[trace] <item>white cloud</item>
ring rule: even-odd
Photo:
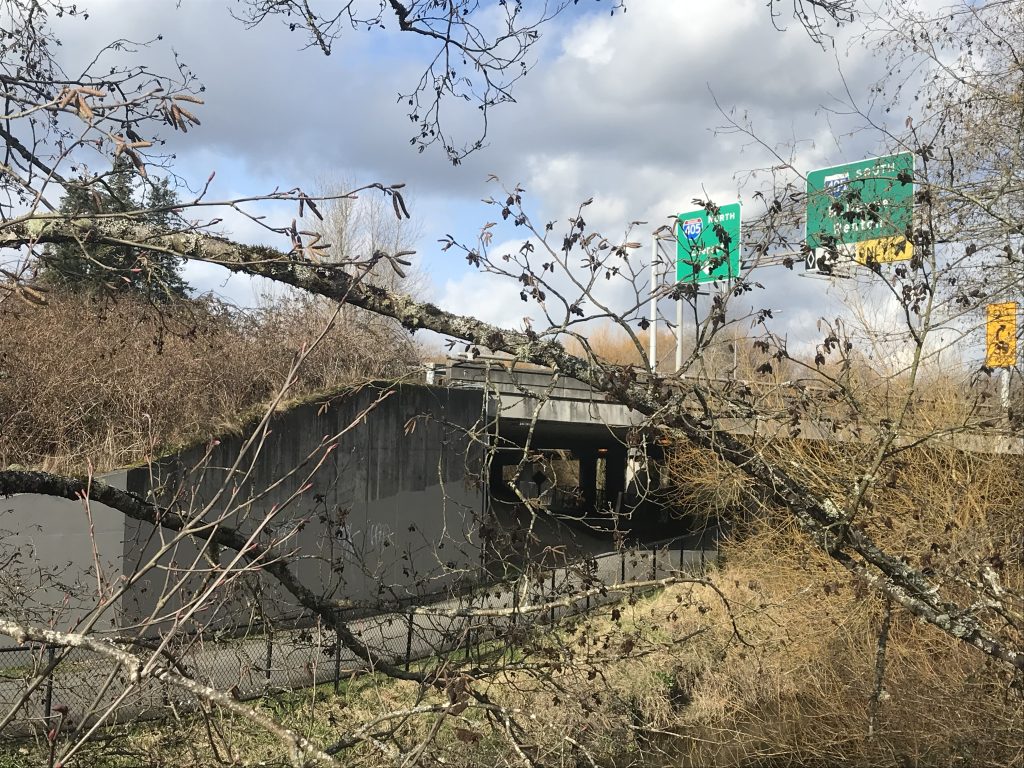
[[[64,27],[65,50],[70,61],[91,55],[101,37],[144,39],[165,35],[144,57],[167,69],[176,50],[207,86],[202,126],[186,135],[171,135],[171,148],[195,185],[216,168],[221,195],[303,185],[336,168],[368,180],[407,181],[424,214],[420,262],[433,273],[439,303],[448,308],[519,326],[525,313],[516,288],[466,270],[463,260],[438,253],[435,241],[445,233],[471,239],[490,213],[476,201],[492,191],[482,180],[491,171],[510,184],[523,181],[532,219],[565,221],[584,198],[596,198],[586,212],[588,224],[616,238],[631,220],[649,221],[647,233],[675,212],[691,209],[694,196],[730,201],[750,194],[737,183],[736,171],[778,163],[762,146],[743,136],[714,133],[725,120],[716,105],[750,117],[768,147],[808,138],[794,156],[806,167],[845,158],[832,138],[833,128],[817,110],[844,90],[833,52],[814,45],[797,25],[783,34],[773,28],[762,0],[650,0],[630,4],[628,13],[571,15],[548,27],[539,48],[543,58],[516,90],[517,103],[494,110],[489,145],[458,168],[452,168],[439,152],[416,153],[407,143],[413,127],[394,97],[414,83],[424,65],[421,49],[393,31],[349,35],[329,59],[314,50],[299,51],[303,39],[274,20],[250,32],[228,17],[228,2],[186,0],[181,4],[104,0],[92,3],[93,19]],[[821,310],[820,292],[784,269],[757,276],[768,288],[752,302],[781,309],[783,319]],[[842,61],[846,81],[855,92],[874,76],[869,53],[856,47]],[[264,232],[236,219],[228,224],[237,237],[265,240]],[[221,279],[198,268],[189,274],[219,289]],[[854,156],[871,151],[863,139],[844,148]],[[806,324],[787,320],[780,326],[795,334]],[[241,296],[232,282],[222,289]],[[463,135],[478,127],[466,122]]]
[[[563,55],[568,58],[581,60],[595,68],[606,65],[613,60],[615,53],[613,45],[615,39],[613,27],[604,16],[599,19],[580,24],[575,31],[574,35],[567,37],[563,45]]]
[[[536,306],[532,307],[521,301],[517,285],[507,279],[490,274],[475,271],[469,272],[458,278],[445,281],[438,300],[439,305],[451,311],[474,316],[481,320],[506,328],[523,330],[526,326],[525,319],[538,320]]]

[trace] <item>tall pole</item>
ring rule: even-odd
[[[657,302],[658,276],[657,271],[658,249],[658,237],[656,233],[652,237],[650,287],[650,309],[649,366],[652,372],[656,371],[657,365]]]
[[[683,364],[683,330],[684,308],[681,297],[676,299],[676,339],[675,362],[675,370],[677,374],[681,371]]]
[[[681,371],[683,364],[683,322],[684,308],[681,296],[676,299],[676,341],[675,370],[677,374]],[[678,218],[676,218],[673,224],[673,238],[676,249],[678,247]],[[678,279],[678,271],[676,276]]]
[[[1001,381],[1001,388],[1000,397],[1003,414],[1008,418],[1010,414],[1010,388],[1011,378],[1013,367],[1005,367],[1002,372]]]

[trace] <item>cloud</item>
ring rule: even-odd
[[[584,198],[596,198],[586,213],[588,224],[615,237],[633,220],[648,221],[647,233],[673,214],[692,207],[691,198],[709,196],[722,202],[750,196],[736,172],[780,163],[767,149],[798,141],[793,158],[804,169],[871,153],[863,138],[839,151],[834,135],[842,129],[841,119],[820,113],[848,85],[855,94],[876,76],[876,64],[862,47],[840,56],[845,81],[838,75],[836,51],[816,46],[797,26],[785,33],[774,30],[762,0],[650,0],[631,4],[626,14],[570,13],[548,26],[537,49],[540,60],[516,90],[517,103],[495,108],[487,147],[454,169],[439,152],[416,153],[407,143],[413,128],[396,96],[416,82],[425,64],[426,44],[392,30],[348,34],[329,59],[315,50],[300,50],[304,39],[273,19],[250,31],[229,16],[230,3],[185,0],[181,3],[95,0],[89,22],[62,21],[63,51],[69,62],[84,62],[108,38],[150,39],[163,35],[143,57],[164,70],[173,68],[175,51],[206,86],[201,128],[168,137],[179,167],[196,185],[217,169],[217,195],[312,185],[314,178],[334,172],[369,180],[406,181],[418,201],[413,213],[421,217],[420,263],[433,277],[439,302],[447,308],[521,325],[523,311],[516,286],[503,290],[495,280],[468,271],[463,260],[440,254],[435,241],[446,233],[471,240],[490,214],[478,201],[493,190],[483,180],[492,171],[508,183],[524,182],[532,219],[565,221]],[[821,293],[790,272],[775,268],[757,276],[767,289],[753,301],[782,309],[781,318],[822,310]],[[752,120],[759,138],[716,131],[731,115],[738,121]],[[463,136],[477,129],[475,109],[451,116]],[[238,236],[266,241],[266,233],[243,222],[228,222]],[[189,275],[214,288],[221,279],[196,267]],[[807,323],[785,320],[779,327],[795,334]],[[836,50],[847,51],[846,40],[838,39]]]
[[[202,128],[171,140],[180,157],[203,152],[234,159],[256,175],[275,175],[283,186],[299,183],[334,166],[382,180],[406,180],[420,188],[420,195],[457,197],[463,202],[478,195],[484,174],[492,171],[512,181],[552,159],[580,163],[585,193],[600,192],[629,181],[633,170],[655,168],[674,178],[729,177],[737,165],[737,141],[709,133],[720,121],[710,90],[724,106],[750,112],[769,125],[792,126],[803,120],[839,86],[831,54],[817,47],[799,30],[783,34],[772,29],[762,2],[735,0],[726,6],[694,0],[650,0],[614,17],[590,14],[553,22],[545,31],[539,64],[517,87],[517,103],[494,110],[490,145],[460,168],[452,168],[439,152],[416,153],[407,143],[413,128],[395,97],[418,79],[428,48],[393,31],[348,34],[329,59],[315,50],[298,50],[304,39],[273,18],[249,31],[229,16],[227,3],[187,0],[181,5],[105,0],[95,4],[90,22],[67,21],[65,39],[69,58],[82,61],[96,49],[97,34],[147,40],[164,35],[144,56],[168,71],[175,50],[206,86]],[[478,127],[476,109],[455,124],[467,137]]]
[[[589,17],[562,31],[562,52],[533,74],[520,91],[518,114],[500,122],[496,132],[526,160],[531,173],[526,183],[550,187],[547,176],[568,175],[582,194],[629,196],[638,219],[651,216],[651,205],[670,195],[684,203],[707,187],[713,192],[735,191],[734,172],[774,159],[748,138],[714,132],[727,121],[718,108],[751,118],[769,147],[785,140],[822,137],[824,121],[814,113],[824,104],[835,104],[833,93],[842,89],[833,53],[816,46],[799,31],[783,34],[772,29],[762,3],[745,0],[724,4],[674,1],[639,4],[622,18]],[[866,54],[846,62],[847,80],[856,84],[871,77]]]
[[[479,319],[505,328],[522,330],[525,326],[524,319],[539,320],[537,309],[522,302],[516,284],[505,278],[490,274],[475,271],[466,273],[459,278],[446,280],[438,296],[439,305],[451,311],[473,316]]]

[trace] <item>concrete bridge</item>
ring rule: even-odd
[[[650,500],[658,489],[662,446],[645,436],[642,416],[575,381],[540,369],[508,370],[494,363],[451,363],[429,367],[424,384],[377,384],[318,398],[275,414],[261,449],[238,464],[247,434],[225,434],[148,465],[117,472],[109,480],[144,497],[172,501],[185,515],[223,515],[225,522],[245,532],[272,517],[265,534],[286,536],[287,546],[303,554],[298,565],[303,580],[324,593],[351,601],[408,600],[479,579],[482,567],[557,551],[564,560],[613,549],[624,527],[646,542],[680,534],[679,521]],[[35,588],[37,598],[80,580],[87,595],[94,558],[111,581],[138,570],[164,545],[161,533],[96,504],[87,517],[78,503],[24,496],[0,500],[0,553],[24,552],[28,571],[62,573]],[[139,619],[153,614],[160,589],[149,577],[135,584],[110,612],[110,622]],[[1021,453],[1021,439],[1009,435],[963,434],[949,439],[964,450]],[[275,608],[262,609],[268,615],[294,612],[298,607],[271,584],[256,591]],[[196,560],[195,545],[182,540],[165,555],[182,563]],[[781,429],[784,424],[737,419],[732,429]],[[235,600],[222,603],[224,622],[250,598],[242,589]],[[180,593],[189,593],[192,577],[184,575]],[[808,424],[801,437],[817,440]],[[612,509],[633,517],[625,523]]]
[[[608,429],[627,429],[641,424],[644,418],[641,414],[609,399],[604,393],[596,392],[586,384],[548,369],[513,367],[498,361],[469,362],[453,360],[447,363],[427,364],[426,382],[431,385],[481,389],[496,397],[492,402],[492,414],[507,424],[520,424],[525,427],[535,422],[542,428],[555,424]]]
[[[506,366],[502,361],[453,361],[427,366],[427,383],[451,388],[483,391],[490,426],[489,489],[492,501],[536,500],[551,509],[600,525],[608,521],[610,508],[622,510],[623,503],[629,501],[629,489],[639,470],[637,430],[645,423],[645,417],[575,379],[544,369]],[[525,461],[524,445],[539,460]],[[509,488],[509,481],[516,481],[516,493]],[[518,478],[512,477],[508,470],[518,470]]]
[[[482,391],[489,424],[488,505],[500,510],[500,503],[531,502],[545,507],[549,512],[593,529],[622,526],[638,537],[680,534],[679,525],[657,501],[664,482],[659,467],[664,461],[664,447],[645,427],[645,417],[575,379],[535,366],[523,366],[508,360],[483,358],[428,364],[426,383],[463,391]],[[824,389],[813,384],[719,381],[718,385],[763,390],[760,396],[770,414],[725,414],[715,422],[718,428],[736,435],[807,441],[868,443],[877,436],[877,426],[863,421],[849,425]],[[962,430],[929,437],[961,451],[990,454],[1024,454],[1024,440],[1009,430],[1006,417],[998,408],[990,409],[974,419],[997,428]],[[815,418],[786,418],[787,412],[799,413],[808,404]],[[912,443],[921,436],[910,431],[897,439],[898,444]],[[665,379],[665,386],[678,386],[686,382]],[[935,407],[924,401],[919,408]]]
[[[498,422],[498,428],[513,440],[530,433],[537,448],[576,437],[601,442],[611,437],[623,439],[646,421],[643,416],[577,380],[544,368],[515,366],[511,361],[498,358],[468,361],[459,359],[427,365],[426,383],[459,388],[479,389],[489,393],[489,412]],[[858,423],[854,428],[839,426],[846,416],[833,406],[829,414],[830,391],[818,385],[792,382],[741,382],[721,379],[703,383],[765,391],[762,397],[776,413],[789,411],[793,405],[817,401],[824,405],[816,419],[800,418],[797,422],[757,413],[740,415],[724,411],[717,420],[718,427],[733,434],[790,437],[813,441],[869,442],[875,435],[874,424]],[[981,425],[936,438],[969,452],[999,454],[1024,454],[1024,441],[1019,430],[1009,429],[1007,414],[996,400],[976,404],[974,418]],[[686,379],[665,378],[663,386],[685,386]],[[937,405],[922,399],[916,407],[924,410]],[[908,434],[902,442],[916,441],[921,435]]]

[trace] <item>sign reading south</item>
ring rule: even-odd
[[[717,213],[711,216],[705,209],[679,214],[677,220],[677,281],[703,283],[736,278],[740,271],[740,244],[741,228],[740,203],[732,203],[719,208]]]
[[[885,263],[911,259],[913,245],[906,239],[913,222],[913,190],[914,156],[908,152],[856,162],[811,172],[807,178],[806,242],[809,249],[806,268],[827,272],[836,261],[855,261],[861,264]]]

